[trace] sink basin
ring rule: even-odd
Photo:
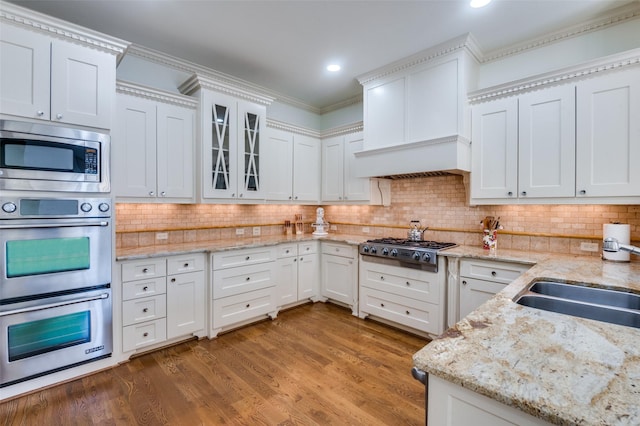
[[[521,305],[553,312],[576,316],[615,324],[628,326],[640,329],[640,295],[617,290],[597,288],[551,281],[538,281],[533,284],[527,292],[518,297],[515,301]]]

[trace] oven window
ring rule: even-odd
[[[80,344],[91,342],[90,311],[80,312],[8,326],[8,349],[10,362]]]
[[[13,168],[44,170],[61,171],[74,171],[74,162],[76,155],[73,145],[33,141],[18,141],[11,143],[5,143],[3,149],[4,157],[3,166]]]
[[[79,237],[75,238],[60,238],[6,241],[6,264],[7,278],[11,278],[51,273],[90,269],[90,244],[89,237]]]

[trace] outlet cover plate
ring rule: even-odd
[[[244,235],[244,229],[242,228],[236,228],[236,235],[239,236]]]
[[[594,252],[598,252],[599,250],[599,245],[596,243],[592,243],[582,242],[580,245],[580,249],[581,251]]]
[[[261,234],[261,228],[259,227],[253,227],[252,233],[253,231],[253,236],[260,236]]]
[[[168,238],[168,233],[164,232],[159,232],[157,233],[156,234],[156,240],[167,240]]]

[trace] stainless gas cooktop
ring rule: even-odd
[[[396,260],[403,263],[427,265],[431,265],[437,268],[437,253],[441,250],[457,246],[457,244],[453,243],[430,241],[414,241],[406,239],[390,238],[368,240],[368,241],[359,245],[359,253],[364,256],[371,256],[375,258],[386,258]]]

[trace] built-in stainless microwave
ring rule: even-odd
[[[0,120],[0,189],[28,191],[101,192],[110,192],[110,175],[109,171],[110,151],[110,136],[105,134],[78,129],[8,120]]]

